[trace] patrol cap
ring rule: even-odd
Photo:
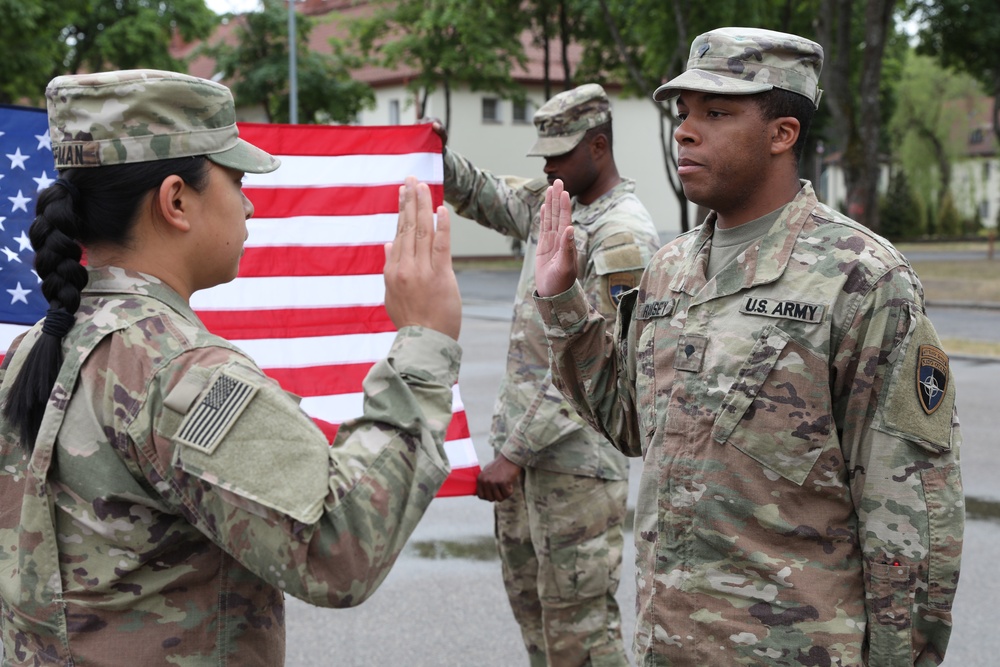
[[[49,82],[46,93],[51,143],[57,169],[106,166],[203,155],[217,164],[250,173],[271,172],[281,164],[279,160],[239,138],[233,97],[229,89],[219,83],[174,72],[144,69],[60,76]]]
[[[566,154],[575,148],[582,139],[587,130],[612,120],[609,100],[603,88],[597,84],[589,83],[556,95],[537,110],[533,117],[533,121],[536,126],[538,138],[527,155],[549,157]]]
[[[657,88],[652,95],[655,100],[662,101],[675,97],[683,90],[735,95],[748,95],[779,88],[805,96],[818,108],[822,91],[818,87],[818,81],[823,62],[823,48],[819,44],[796,35],[756,28],[729,27],[717,29],[700,35],[692,42],[686,72]]]

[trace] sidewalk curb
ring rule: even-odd
[[[961,301],[925,301],[925,306],[929,307],[944,308],[958,308],[971,309],[994,310],[1000,310],[1000,303]]]

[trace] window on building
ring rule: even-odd
[[[500,105],[500,100],[496,98],[484,97],[482,100],[482,119],[484,123],[497,123],[501,122]]]
[[[514,100],[512,106],[512,121],[515,123],[527,123],[531,122],[532,106],[530,102],[526,100],[521,102]]]
[[[990,209],[988,200],[985,199],[981,201],[979,209],[979,216],[982,221],[990,221],[990,215],[989,211]]]
[[[988,183],[991,175],[991,161],[987,159],[983,164],[983,178],[984,182]]]
[[[975,145],[983,142],[984,136],[983,130],[980,128],[976,128],[971,132],[970,137],[970,143]]]
[[[400,125],[400,101],[397,99],[393,99],[389,101],[389,118],[388,123],[391,125]]]

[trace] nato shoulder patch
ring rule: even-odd
[[[949,357],[939,348],[932,345],[920,345],[918,349],[918,356],[916,382],[917,395],[922,409],[928,415],[932,414],[939,408],[946,393],[949,379]]]
[[[187,414],[180,425],[174,439],[180,443],[208,454],[212,453],[252,399],[259,387],[224,370],[213,381],[201,398]]]
[[[634,288],[636,283],[636,278],[634,273],[629,272],[613,273],[608,276],[608,284],[609,296],[613,305],[617,308],[624,293]]]

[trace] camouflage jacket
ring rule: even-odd
[[[455,341],[420,327],[400,330],[387,360],[377,362],[364,382],[365,416],[341,425],[332,447],[296,402],[233,345],[207,332],[185,301],[157,279],[117,269],[92,270],[75,325],[63,344],[65,358],[32,454],[26,454],[9,424],[0,422],[0,620],[6,665],[273,665],[284,664],[284,592],[321,606],[358,605],[378,587],[449,470],[442,445],[461,353]],[[39,332],[37,325],[8,353],[2,368],[1,400]]]
[[[907,261],[886,241],[820,203],[807,182],[765,236],[709,281],[704,278],[715,218],[665,246],[651,262],[638,289],[623,298],[613,341],[606,337],[603,317],[586,311],[578,288],[537,302],[546,323],[557,386],[623,451],[645,457],[635,519],[638,618],[634,647],[641,665],[929,665],[941,663],[951,630],[951,609],[958,579],[964,522],[955,391],[937,335],[924,313],[922,287]]]
[[[627,462],[602,436],[587,426],[552,383],[542,323],[531,299],[535,289],[535,252],[540,222],[540,210],[548,184],[545,180],[498,176],[476,169],[468,160],[448,149],[445,154],[445,198],[460,214],[524,243],[525,253],[515,300],[505,375],[501,381],[494,412],[490,440],[495,450],[520,466],[608,479],[626,479],[628,470]],[[619,295],[637,284],[646,264],[658,248],[658,236],[648,213],[634,194],[634,182],[626,180],[587,207],[574,203],[573,219],[580,261],[579,273],[588,300],[612,323]]]

